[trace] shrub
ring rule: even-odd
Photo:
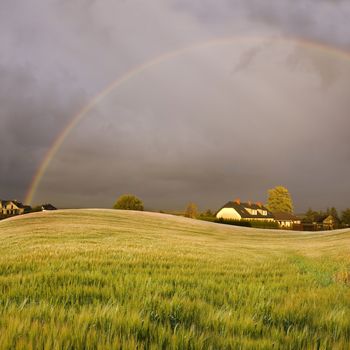
[[[248,221],[239,220],[227,219],[221,218],[217,218],[215,221],[216,223],[232,225],[237,226],[252,227],[251,223]]]
[[[251,223],[251,227],[255,228],[270,229],[278,229],[279,227],[278,222],[258,221],[259,220],[254,221],[256,220],[249,222]]]
[[[217,220],[215,216],[211,216],[201,215],[197,218],[200,220],[212,222],[216,222],[216,220]]]
[[[113,207],[114,209],[129,210],[143,211],[144,207],[143,203],[140,199],[133,195],[126,194],[119,197]]]

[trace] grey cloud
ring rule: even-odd
[[[282,0],[271,0],[267,1],[253,0],[217,0],[219,1],[207,0],[204,1],[196,0],[191,1],[175,0],[172,3],[174,8],[191,14],[200,21],[217,28],[221,26],[228,26],[228,23],[237,22],[241,21],[245,23],[245,30],[252,30],[258,33],[263,29],[262,25],[271,27],[284,34],[290,36],[299,36],[306,39],[323,41],[333,45],[338,45],[342,47],[349,48],[350,44],[350,29],[348,25],[348,20],[350,13],[350,5],[348,1],[316,0],[298,0],[294,1]]]
[[[215,209],[228,199],[239,197],[254,200],[264,200],[267,188],[281,183],[287,186],[295,196],[297,208],[321,207],[325,205],[348,206],[349,188],[346,175],[349,171],[348,111],[349,63],[331,55],[303,49],[296,45],[263,40],[249,44],[218,46],[198,49],[168,60],[133,78],[100,102],[69,136],[49,167],[36,195],[35,202],[48,201],[63,207],[86,206],[110,206],[118,194],[131,191],[141,196],[150,209],[181,208],[190,200],[197,201],[201,207]],[[0,154],[0,197],[22,198],[39,164],[57,136],[76,112],[99,91],[130,69],[164,53],[217,37],[241,35],[276,36],[287,35],[319,40],[341,47],[348,47],[350,35],[347,23],[350,7],[346,1],[224,1],[103,1],[41,1],[5,0],[0,3],[0,42],[2,53],[0,60],[0,145],[5,151]]]

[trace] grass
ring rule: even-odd
[[[262,230],[221,225],[162,214],[105,210],[69,210],[25,215],[0,222],[0,349],[279,349],[350,349],[350,230],[319,233],[302,233]]]

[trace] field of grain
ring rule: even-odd
[[[105,210],[69,210],[26,215],[0,222],[0,349],[272,349],[350,349],[350,230],[319,233],[302,233],[261,230],[221,225],[162,214]]]

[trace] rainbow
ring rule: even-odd
[[[44,157],[33,178],[25,198],[26,203],[31,204],[42,179],[46,172],[52,160],[64,142],[67,137],[71,132],[92,109],[97,105],[108,95],[123,84],[151,68],[161,63],[196,50],[201,49],[232,44],[242,42],[251,42],[265,40],[276,42],[293,43],[308,48],[331,54],[341,59],[350,60],[350,52],[318,42],[292,37],[265,37],[250,36],[246,37],[238,37],[218,38],[198,43],[182,48],[173,51],[167,52],[131,69],[115,80],[99,93],[91,99],[89,103],[80,110],[74,115],[54,141]]]

